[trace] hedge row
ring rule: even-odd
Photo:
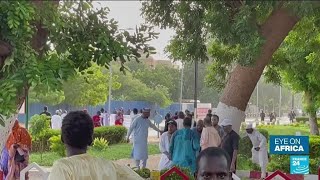
[[[308,117],[307,117],[296,117],[296,121],[298,122],[302,122],[304,123],[310,120],[309,119]],[[318,123],[320,120],[320,118],[317,118]]]
[[[107,127],[99,127],[94,129],[94,135],[93,133],[94,138],[98,137],[99,138],[103,137],[102,138],[106,139],[109,143],[110,144],[115,144],[120,143],[124,140],[127,133],[127,129],[125,127],[121,126],[109,126]],[[61,134],[60,130],[51,130],[51,129],[45,133],[41,136],[40,140],[36,141],[32,140],[32,151],[34,152],[38,152],[42,150],[45,151],[49,151],[50,149],[50,144],[49,139],[53,136],[59,135]]]
[[[149,179],[151,175],[151,173],[150,169],[146,168],[142,169],[138,169],[134,168],[132,169],[141,177],[145,179]],[[189,180],[193,180],[195,179],[191,171],[190,170],[190,169],[182,167],[176,167],[178,168],[185,174],[188,176]],[[166,177],[166,180],[181,180],[181,178],[178,174],[174,173]],[[160,171],[160,175],[162,175],[168,171],[170,169],[165,169]]]

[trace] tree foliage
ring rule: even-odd
[[[110,78],[112,78],[112,89],[119,89],[122,85],[117,81],[117,77],[110,77],[109,72],[106,68],[101,67],[97,65],[93,65],[85,70],[81,72],[77,72],[77,75],[73,76],[65,82],[63,84],[63,88],[64,94],[66,98],[64,103],[78,107],[90,105],[94,106],[103,104],[107,101],[108,97],[109,85]]]
[[[154,67],[155,68],[146,67],[146,65],[143,65],[144,67],[137,70],[137,71],[133,72],[133,77],[138,79],[149,87],[162,87],[162,88],[166,87],[170,95],[170,99],[171,99],[176,102],[179,101],[180,95],[180,74],[179,69],[174,68],[167,65],[163,65],[159,64]]]
[[[141,60],[142,63],[131,62],[127,64],[133,75],[133,77],[138,79],[149,87],[154,87],[158,85],[164,86],[168,88],[169,93],[170,97],[173,102],[179,102],[180,98],[181,80],[181,68],[180,70],[174,67],[166,65],[157,64],[154,68],[150,68],[143,64],[144,60]],[[198,94],[199,94],[198,98],[201,102],[217,104],[219,96],[219,91],[217,91],[208,87],[205,82],[205,77],[208,72],[207,67],[210,63],[204,62],[198,65]],[[183,68],[183,86],[182,99],[193,99],[194,95],[194,82],[195,78],[194,74],[195,70],[194,64],[190,62],[185,62]]]
[[[266,74],[270,81],[276,82],[280,80],[285,84],[297,92],[303,92],[305,103],[304,109],[310,116],[311,120],[315,118],[317,110],[320,106],[320,78],[319,74],[320,68],[320,50],[319,52],[320,44],[319,38],[320,30],[318,24],[320,17],[314,17],[305,19],[299,23],[293,31],[287,37],[281,47],[274,56],[274,60],[272,64],[268,69]],[[316,126],[317,134],[319,133],[318,129]],[[278,78],[274,78],[275,75]],[[314,125],[317,125],[316,121]]]
[[[19,106],[21,105],[30,86],[35,86],[42,84],[54,91],[62,88],[63,82],[78,72],[84,71],[91,66],[91,62],[94,62],[100,66],[107,66],[111,61],[120,60],[122,65],[121,69],[123,70],[123,63],[128,60],[137,59],[141,56],[138,52],[150,53],[155,49],[147,45],[148,41],[156,38],[157,34],[152,31],[152,27],[143,25],[136,28],[136,32],[132,34],[126,31],[120,31],[116,21],[107,17],[109,12],[108,8],[99,8],[95,9],[90,2],[67,2],[59,3],[59,1],[0,1],[0,23],[1,27],[0,34],[0,114],[7,116],[14,113]]]
[[[212,64],[209,68],[209,73],[206,79],[207,83],[218,90],[223,89],[228,79],[228,75],[236,64],[248,66],[252,65],[260,54],[262,45],[265,40],[262,36],[261,29],[268,18],[273,12],[281,8],[288,10],[293,14],[299,17],[309,17],[316,16],[319,11],[319,4],[314,2],[280,1],[180,1],[148,1],[143,3],[143,11],[147,21],[165,28],[169,27],[175,29],[176,33],[167,49],[175,60],[192,61],[196,60],[201,61],[212,60]]]
[[[51,105],[56,105],[62,103],[68,104],[76,107],[80,107],[90,105],[94,106],[98,105],[103,104],[107,101],[108,95],[110,77],[109,70],[94,63],[87,69],[80,72],[78,70],[75,75],[71,76],[68,80],[64,81],[61,90],[52,91],[48,88],[44,89],[40,89],[38,86],[30,88],[30,102],[39,102]],[[115,90],[120,88],[121,84],[117,80],[117,75],[112,78],[112,89]]]
[[[171,104],[172,102],[168,88],[164,85],[158,84],[154,86],[149,86],[144,83],[140,80],[136,78],[134,78],[132,73],[128,71],[125,75],[122,72],[118,71],[113,71],[113,74],[116,75],[121,86],[118,90],[113,91],[112,96],[116,99],[120,100],[137,101],[146,101],[157,104],[162,107],[165,107]]]

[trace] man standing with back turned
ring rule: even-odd
[[[148,157],[148,128],[150,127],[157,131],[163,133],[148,119],[150,115],[150,109],[146,108],[144,108],[141,116],[136,118],[133,122],[129,129],[127,136],[127,140],[129,143],[129,138],[133,130],[133,159],[135,160],[136,166],[138,169],[142,168],[146,168],[147,161]],[[140,164],[141,160],[142,162],[142,167]]]

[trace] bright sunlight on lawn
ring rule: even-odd
[[[110,145],[107,149],[103,151],[99,151],[91,149],[87,152],[90,154],[97,157],[101,157],[110,160],[117,160],[121,159],[130,158],[130,156],[132,149],[132,144],[117,144],[115,145]],[[42,162],[40,153],[31,153],[30,160],[30,162],[35,162],[42,166],[52,166],[54,161],[59,159],[62,157],[59,157],[56,153],[50,152],[44,152],[42,156]],[[149,144],[149,149],[148,147],[149,155],[158,154],[160,153],[159,150],[158,144]]]
[[[296,135],[294,134],[298,131],[301,132],[301,135],[309,135],[310,129],[308,126],[304,125],[290,126],[292,125],[274,125],[272,126],[262,126],[261,129],[264,129],[268,131],[269,135]]]

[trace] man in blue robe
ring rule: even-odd
[[[127,136],[127,140],[129,143],[129,138],[132,132],[133,132],[133,159],[135,160],[136,166],[138,169],[142,168],[146,168],[147,161],[148,157],[148,128],[150,127],[159,132],[162,133],[152,122],[148,119],[150,115],[150,109],[146,108],[144,108],[141,116],[137,117],[132,123],[129,129]],[[140,164],[142,160],[142,167]]]
[[[175,132],[172,136],[170,147],[170,151],[171,157],[173,164],[181,167],[185,167],[190,169],[193,173],[196,171],[196,156],[200,149],[200,140],[197,136],[195,132],[190,129],[192,125],[192,120],[190,117],[186,117],[183,122],[183,124],[184,128],[179,130]]]

